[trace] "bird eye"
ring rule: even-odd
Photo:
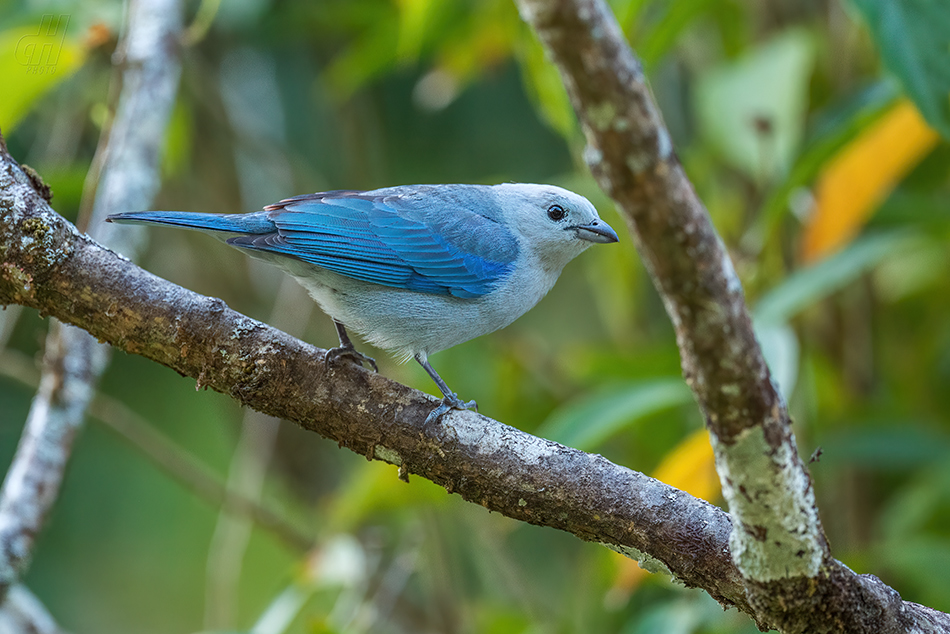
[[[564,218],[566,214],[564,208],[559,205],[552,205],[547,212],[548,215],[551,220],[558,221]]]

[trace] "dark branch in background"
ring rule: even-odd
[[[366,457],[398,465],[401,476],[420,475],[473,502],[518,520],[564,530],[637,558],[650,569],[668,571],[688,585],[702,587],[719,600],[749,611],[739,575],[728,553],[729,516],[716,507],[641,474],[613,464],[603,458],[544,440],[472,412],[453,411],[431,426],[422,423],[439,400],[351,364],[324,365],[324,351],[235,312],[219,300],[201,296],[156,277],[101,246],[60,217],[36,193],[11,156],[0,154],[0,304],[18,303],[77,326],[120,349],[149,358],[261,412],[294,422]]]
[[[101,223],[105,216],[121,210],[147,208],[160,184],[159,163],[167,123],[175,97],[180,71],[178,38],[181,30],[181,9],[179,0],[135,0],[130,4],[128,32],[116,55],[124,69],[118,108],[107,140],[99,144],[104,156],[90,224],[100,240],[131,255],[138,251],[137,232],[117,233],[114,227]],[[99,378],[108,363],[109,351],[86,332],[53,322],[47,341],[40,389],[33,402],[19,446],[0,493],[0,601],[29,565],[34,541],[57,497],[74,439],[81,426]],[[21,240],[42,240],[45,228],[34,224]],[[38,177],[33,177],[30,184],[48,198],[48,188],[37,187]],[[55,251],[64,245],[42,242],[42,247]],[[11,266],[2,250],[3,267]]]
[[[523,19],[532,26],[559,70],[587,138],[586,160],[602,188],[620,207],[675,328],[684,376],[696,396],[710,431],[723,490],[735,524],[730,541],[734,561],[742,575],[749,601],[760,624],[790,632],[903,632],[918,626],[929,632],[931,611],[901,601],[898,595],[874,577],[857,575],[832,558],[819,519],[809,476],[798,455],[786,406],[771,377],[755,337],[739,280],[723,245],[674,152],[671,141],[640,66],[604,0],[517,0]],[[944,629],[950,621],[940,614]]]
[[[99,419],[111,430],[139,450],[156,466],[179,481],[189,490],[210,504],[233,516],[247,518],[282,541],[287,546],[302,553],[311,549],[316,541],[305,531],[259,502],[232,490],[201,461],[143,420],[121,402],[99,396],[90,404],[89,413]]]

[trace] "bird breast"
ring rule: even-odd
[[[560,271],[554,272],[538,266],[519,266],[488,294],[474,298],[460,298],[444,295],[427,294],[360,281],[299,262],[288,270],[309,292],[325,313],[361,335],[365,340],[406,360],[420,352],[429,355],[507,326],[538,303],[554,284]]]

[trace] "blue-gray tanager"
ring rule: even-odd
[[[253,213],[227,215],[160,211],[120,213],[107,218],[112,222],[168,225],[209,232],[251,256],[276,264],[297,279],[335,322],[341,345],[327,352],[327,363],[342,355],[375,366],[375,361],[356,351],[344,327],[354,329],[368,341],[401,357],[418,361],[442,391],[444,399],[426,420],[433,421],[451,408],[475,408],[475,401],[465,402],[452,392],[427,360],[429,355],[508,325],[539,302],[553,286],[565,265],[594,243],[615,243],[619,238],[586,198],[558,187],[532,184],[426,185],[392,187],[370,191],[333,191],[292,197]]]

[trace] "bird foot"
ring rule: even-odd
[[[437,407],[430,412],[425,421],[425,425],[436,422],[440,417],[452,409],[465,410],[471,410],[478,411],[476,401],[472,400],[467,402],[461,400],[454,392],[445,396]]]
[[[351,345],[344,345],[327,350],[324,361],[327,367],[334,363],[341,358],[347,358],[360,365],[369,364],[375,372],[378,372],[378,366],[374,359],[358,351]]]

